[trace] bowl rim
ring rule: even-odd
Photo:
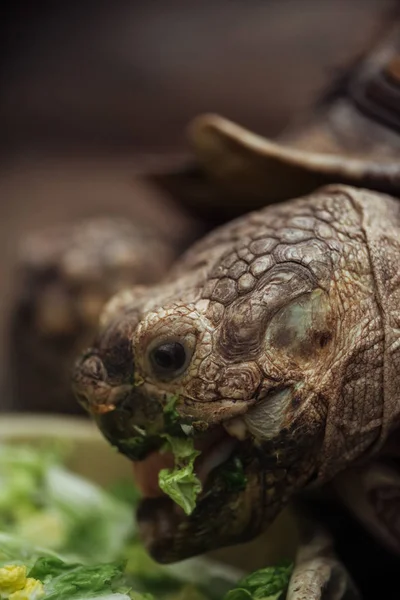
[[[11,412],[7,413],[1,413],[0,420],[0,439],[5,439],[18,436],[25,436],[33,438],[42,437],[54,438],[54,436],[61,437],[67,437],[71,439],[80,440],[97,441],[104,439],[94,423],[88,419],[78,416],[69,416],[43,413],[45,414],[22,412]]]

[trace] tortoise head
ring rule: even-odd
[[[263,530],[293,495],[306,486],[325,482],[349,464],[374,452],[384,435],[383,378],[384,335],[374,271],[378,255],[385,264],[387,229],[377,243],[369,223],[374,220],[373,210],[386,214],[385,225],[398,219],[397,205],[386,197],[332,185],[306,197],[253,213],[211,233],[184,255],[168,278],[160,286],[131,288],[114,297],[104,311],[97,340],[77,363],[74,375],[75,393],[96,420],[107,439],[133,461],[137,481],[145,497],[138,515],[144,541],[155,558],[167,562],[250,539]],[[173,436],[191,435],[200,454],[195,467],[204,485],[193,514],[186,516],[157,487],[159,469],[169,466],[169,457],[160,452],[166,433]],[[176,400],[173,420],[169,409],[171,396]],[[237,470],[239,464],[243,475],[238,483]]]
[[[385,360],[389,348],[398,348],[395,308],[400,301],[397,282],[399,209],[395,201],[376,192],[355,189],[361,185],[377,191],[400,191],[400,170],[394,154],[400,151],[400,141],[391,131],[357,111],[348,98],[323,109],[319,128],[314,123],[277,143],[265,140],[217,116],[197,118],[190,131],[201,165],[230,202],[222,206],[227,214],[271,204],[214,231],[190,249],[161,284],[151,287],[136,287],[114,296],[103,313],[97,340],[77,363],[74,374],[74,388],[79,399],[94,416],[107,439],[133,461],[137,480],[145,496],[138,515],[144,541],[155,558],[168,562],[252,538],[265,529],[291,497],[308,486],[324,483],[351,463],[369,456],[381,446],[389,430],[399,382],[396,361]],[[200,455],[194,464],[203,486],[194,512],[188,517],[161,493],[157,485],[158,471],[171,463],[161,451],[165,435],[191,435]],[[280,204],[276,202],[303,194],[307,195]],[[172,420],[170,399],[176,401]],[[316,187],[331,182],[342,185]]]

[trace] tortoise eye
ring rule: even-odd
[[[187,361],[187,356],[185,348],[180,342],[165,342],[154,348],[150,354],[150,360],[155,371],[161,375],[173,376],[179,374],[185,366]]]

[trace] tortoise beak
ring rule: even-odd
[[[260,531],[263,515],[262,490],[262,474],[256,470],[256,461],[251,460],[246,469],[247,484],[245,489],[239,492],[232,492],[217,472],[211,474],[199,498],[194,512],[188,517],[178,509],[169,498],[153,498],[143,500],[138,509],[137,516],[141,538],[150,555],[160,563],[170,563],[183,560],[216,549],[248,541],[256,536]]]
[[[166,426],[163,409],[159,401],[142,393],[134,384],[121,380],[117,381],[108,373],[98,349],[90,349],[77,361],[72,374],[72,383],[74,392],[79,402],[93,418],[106,439],[121,452],[133,460],[140,460],[152,450],[160,446],[160,433],[165,432]]]

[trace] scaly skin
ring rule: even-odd
[[[78,398],[95,417],[107,438],[131,458],[137,458],[127,443],[137,425],[156,436],[166,428],[162,411],[168,393],[180,396],[177,408],[182,423],[191,423],[198,436],[222,423],[233,432],[242,418],[241,436],[246,438],[234,449],[244,465],[248,485],[241,493],[227,490],[215,468],[193,514],[189,518],[172,511],[170,503],[161,499],[146,500],[138,513],[145,543],[158,561],[169,562],[253,537],[266,528],[290,498],[305,488],[322,486],[351,467],[367,464],[381,449],[397,424],[399,405],[397,395],[399,366],[397,309],[399,297],[398,264],[400,256],[398,203],[389,197],[345,186],[328,186],[311,195],[247,215],[211,233],[185,254],[162,284],[151,287],[136,287],[115,296],[104,310],[97,341],[76,364],[73,385]],[[162,370],[154,361],[154,349],[167,342],[179,342],[186,352],[179,368]],[[305,592],[292,586],[289,598],[303,598]],[[329,556],[328,574],[336,571]]]

